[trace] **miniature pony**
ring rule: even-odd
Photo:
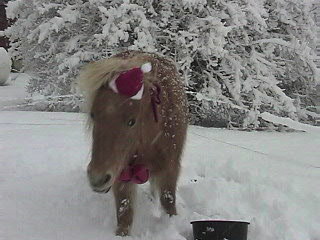
[[[88,64],[80,74],[78,83],[81,89],[86,93],[87,97],[90,120],[92,127],[92,157],[87,169],[88,178],[91,188],[96,192],[105,193],[112,189],[115,198],[117,214],[117,226],[116,235],[125,236],[129,234],[133,219],[134,207],[134,200],[137,184],[142,184],[149,180],[153,194],[158,192],[162,206],[169,215],[176,215],[176,187],[180,169],[180,162],[185,141],[188,122],[187,117],[187,101],[183,83],[173,62],[156,54],[136,51],[127,51],[104,60]]]

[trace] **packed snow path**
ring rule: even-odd
[[[177,217],[169,218],[159,210],[158,205],[149,200],[148,184],[141,185],[137,199],[137,209],[133,229],[132,236],[125,239],[193,240],[190,220],[207,219],[245,220],[250,221],[248,240],[320,240],[320,135],[304,133],[246,132],[190,127],[183,162],[182,174],[179,182],[177,204],[179,213]],[[84,118],[83,114],[3,111],[0,114],[0,177],[1,199],[0,230],[2,238],[8,240],[104,240],[121,239],[114,236],[115,224],[115,212],[112,194],[100,195],[91,191],[87,183],[85,171],[90,155],[90,139],[85,130]]]

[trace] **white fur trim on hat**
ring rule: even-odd
[[[142,85],[141,89],[139,91],[136,95],[132,96],[131,99],[136,100],[141,100],[143,95],[144,87],[144,85]]]
[[[109,87],[116,93],[118,93],[118,90],[116,84],[116,80],[118,76],[116,77],[109,82]]]

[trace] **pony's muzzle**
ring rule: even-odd
[[[88,179],[91,187],[93,191],[100,193],[106,193],[110,190],[111,186],[111,182],[112,176],[111,174],[98,175],[92,174],[88,169]]]

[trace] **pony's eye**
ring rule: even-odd
[[[134,126],[136,121],[134,120],[136,119],[130,119],[127,124],[129,124],[127,125],[131,127]]]

